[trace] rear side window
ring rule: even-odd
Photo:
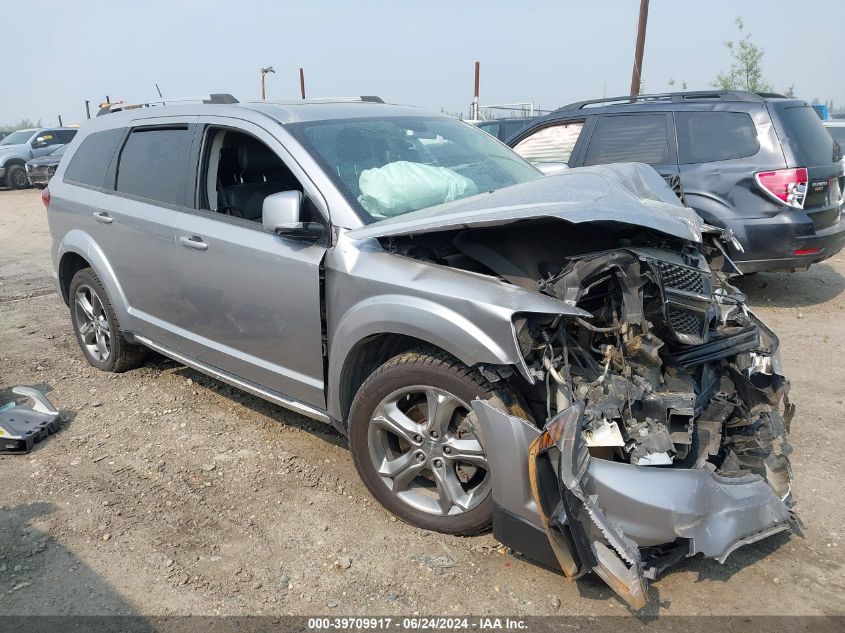
[[[96,187],[103,187],[107,170],[117,148],[125,132],[123,128],[117,128],[93,133],[84,138],[82,142],[73,155],[64,173],[63,180]]]
[[[116,191],[137,196],[163,203],[184,206],[186,201],[186,166],[189,160],[192,132],[187,126],[177,127],[136,129],[131,132],[121,152],[117,170]]]
[[[757,136],[756,128],[750,115],[746,113],[720,112],[676,112],[675,116],[678,146],[679,162],[685,164],[711,162],[752,156],[758,152],[760,147]]]
[[[567,164],[583,128],[584,121],[577,121],[562,124],[552,125],[541,129],[517,143],[513,149],[524,158],[530,162],[539,163],[558,162]]]
[[[665,164],[669,162],[669,147],[666,116],[662,114],[642,114],[638,115],[604,116],[600,117],[592,134],[585,160],[585,165],[607,164],[621,162],[640,162],[648,164]]]
[[[789,137],[797,142],[802,155],[801,161],[810,166],[830,164],[834,159],[834,150],[833,139],[824,127],[819,117],[811,106],[799,106],[785,109],[785,117],[790,128]]]
[[[57,130],[56,134],[60,143],[65,144],[70,143],[75,136],[78,130]]]

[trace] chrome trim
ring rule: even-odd
[[[296,401],[277,393],[264,388],[197,360],[184,355],[145,337],[135,334],[134,340],[174,360],[228,384],[312,419],[326,423],[331,425],[331,419],[325,412],[306,404]]]

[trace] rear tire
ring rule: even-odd
[[[29,184],[24,167],[16,164],[6,167],[6,183],[9,188],[16,190],[27,188]]]
[[[467,415],[474,399],[488,400],[509,414],[532,419],[509,386],[497,386],[486,380],[480,373],[440,350],[421,348],[399,354],[382,365],[365,380],[354,398],[349,415],[349,443],[354,465],[368,489],[385,508],[402,520],[422,528],[449,534],[470,535],[488,529],[492,519],[492,493],[486,456]]]
[[[121,373],[140,366],[143,362],[146,355],[146,348],[128,343],[122,333],[110,299],[104,287],[93,269],[87,268],[78,271],[72,279],[68,295],[71,318],[79,345],[87,361],[99,370],[115,373]]]

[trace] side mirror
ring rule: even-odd
[[[31,143],[31,147],[35,149],[38,148],[42,148],[47,146],[47,143],[44,137],[40,136],[39,136]]]
[[[323,228],[321,224],[313,222],[302,222],[301,217],[302,195],[300,191],[285,191],[267,196],[263,201],[262,212],[262,222],[265,230],[280,236],[309,241],[316,241],[323,235]]]
[[[549,175],[561,173],[570,169],[569,165],[564,162],[539,162],[533,164],[545,175]]]

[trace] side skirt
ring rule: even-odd
[[[174,360],[237,388],[312,419],[334,426],[331,419],[326,412],[273,391],[190,357],[185,355],[145,337],[136,334],[133,337],[134,341],[162,354]]]

